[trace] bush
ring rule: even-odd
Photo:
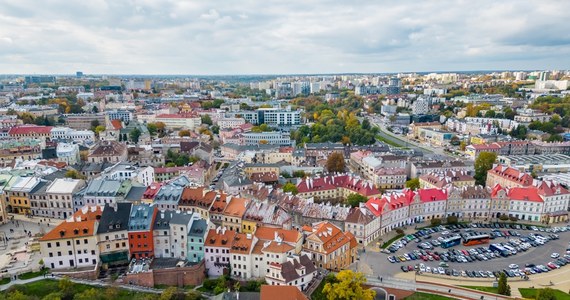
[[[509,220],[512,222],[517,222],[518,220],[519,219],[515,216],[511,216],[510,218],[509,216]]]
[[[505,214],[502,215],[498,218],[503,221],[505,221],[509,220],[509,216],[508,216]]]
[[[447,224],[457,224],[458,222],[458,217],[456,216],[448,216],[446,220],[447,222]]]
[[[431,226],[435,227],[441,225],[442,223],[441,219],[437,218],[434,218],[430,220]]]
[[[396,228],[395,231],[398,235],[402,235],[404,234],[404,230],[401,228]]]
[[[213,291],[218,282],[218,280],[216,279],[207,279],[203,282],[202,286],[206,289],[210,291]]]

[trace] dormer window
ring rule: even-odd
[[[74,233],[75,235],[79,234],[79,230],[78,229],[74,229]]]

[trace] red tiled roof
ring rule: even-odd
[[[96,230],[96,224],[102,215],[103,207],[97,206],[86,206],[74,214],[73,217],[66,220],[61,223],[41,238],[40,241],[45,241],[63,239],[82,237],[93,236]]]
[[[532,186],[533,187],[515,187],[508,190],[508,196],[510,200],[519,200],[526,201],[539,202],[543,202],[543,200],[538,193],[538,189],[536,187]]]
[[[113,129],[117,130],[122,129],[123,125],[122,127],[122,121],[117,119],[113,120],[111,120],[111,124],[113,127]]]
[[[11,127],[8,133],[10,135],[15,135],[34,134],[41,134],[48,135],[50,134],[53,127],[51,126],[26,125],[22,125],[18,126]]]
[[[440,189],[419,189],[418,192],[421,201],[424,202],[438,201],[447,200],[447,195],[446,190]]]

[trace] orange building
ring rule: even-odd
[[[132,205],[129,218],[128,235],[130,257],[138,259],[145,258],[149,258],[154,256],[154,249],[153,230],[152,225],[156,219],[157,210],[155,206],[146,204]]]

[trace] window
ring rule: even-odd
[[[50,248],[51,248],[51,243],[47,243],[47,247]]]

